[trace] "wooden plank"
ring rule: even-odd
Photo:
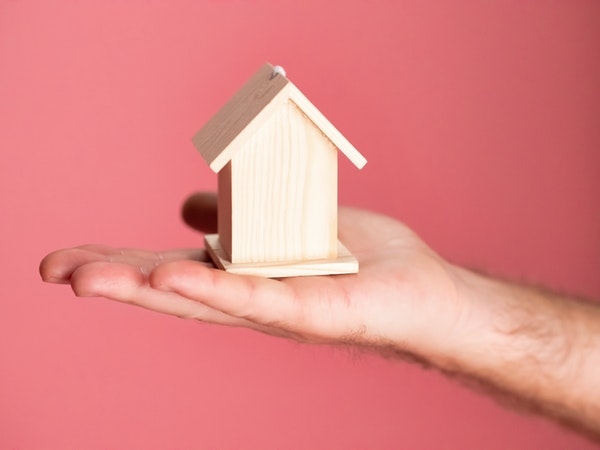
[[[354,273],[358,271],[358,262],[337,240],[337,149],[361,169],[367,161],[352,145],[282,73],[276,74],[272,65],[266,63],[217,113],[193,138],[193,142],[212,170],[219,173],[219,234],[207,236],[205,240],[209,252],[218,266],[232,272],[275,277]]]
[[[321,131],[357,168],[362,169],[367,162],[366,158],[358,151],[308,99],[302,93],[298,88],[290,82],[286,89],[286,93],[291,101],[293,101],[299,108]]]
[[[268,117],[270,113],[269,105],[289,82],[281,73],[273,77],[273,65],[266,63],[254,75],[196,134],[191,140],[212,170],[216,172],[220,171],[229,160],[232,154],[259,128],[262,121]]]
[[[282,74],[273,76],[274,67],[268,63],[261,67],[247,83],[197,132],[192,141],[212,170],[217,173],[262,125],[276,109],[282,103],[292,100],[326,137],[331,140],[334,145],[360,169],[368,162],[364,157],[302,93],[299,89]]]
[[[281,106],[262,127],[232,159],[231,166],[232,199],[231,236],[232,247],[228,254],[234,263],[253,262],[257,263],[306,259],[335,258],[337,249],[337,148],[290,102]]]
[[[232,251],[232,194],[231,161],[218,173],[218,205],[217,209],[218,223],[218,232],[220,236],[222,246],[229,259],[231,259]]]
[[[205,235],[205,247],[210,256],[217,267],[231,273],[243,275],[252,275],[270,278],[277,278],[307,276],[348,274],[357,273],[359,269],[359,263],[346,248],[342,243],[338,241],[337,257],[333,259],[329,259],[302,261],[294,261],[273,263],[253,264],[249,263],[243,264],[242,263],[236,264],[230,262],[227,258],[219,242],[219,238],[217,234]]]

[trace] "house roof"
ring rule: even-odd
[[[234,155],[260,127],[269,116],[281,105],[291,100],[334,145],[360,169],[368,162],[356,149],[294,85],[279,71],[274,71],[274,67],[267,63],[260,68],[247,82],[195,135],[192,141],[207,163],[214,172],[218,172],[231,160]]]

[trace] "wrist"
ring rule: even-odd
[[[454,344],[453,352],[462,349],[461,356],[455,363],[473,371],[494,371],[495,367],[505,374],[508,365],[522,365],[524,359],[549,369],[554,373],[565,370],[565,361],[569,359],[569,350],[572,346],[573,335],[568,317],[568,310],[560,302],[543,295],[536,289],[496,279],[454,266],[457,284],[463,310],[462,319],[456,326]]]
[[[516,299],[511,286],[498,280],[477,273],[458,266],[449,264],[447,270],[455,286],[454,311],[451,319],[452,323],[445,336],[440,336],[439,350],[433,363],[444,370],[474,375],[484,372],[488,372],[497,364],[504,364],[518,356],[505,353],[506,349],[499,350],[507,333],[517,327],[517,320],[514,316]]]
[[[498,391],[514,394],[528,405],[569,422],[572,417],[579,416],[590,430],[600,418],[600,379],[597,374],[600,363],[600,308],[596,305],[560,296],[540,289],[497,280],[455,266],[458,289],[465,309],[462,321],[457,324],[455,337],[449,341],[454,347],[445,350],[454,357],[443,360],[440,365],[441,370],[459,373],[470,379],[478,380]]]

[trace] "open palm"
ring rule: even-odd
[[[301,341],[324,343],[349,343],[370,346],[400,345],[400,350],[422,354],[438,350],[460,316],[459,297],[456,289],[453,268],[428,247],[406,226],[388,217],[353,208],[339,208],[339,238],[360,262],[360,273],[347,275],[289,278],[278,280],[230,274],[214,268],[203,250],[171,250],[159,252],[135,249],[116,249],[104,246],[90,245],[55,251],[42,260],[40,271],[45,282],[70,283],[77,296],[99,296],[186,318],[232,326],[244,326],[274,335],[291,337]],[[187,223],[202,232],[214,232],[216,227],[216,202],[213,194],[196,194],[188,199],[184,207],[184,217]]]

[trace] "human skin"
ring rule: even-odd
[[[287,278],[279,280],[230,274],[214,268],[203,249],[173,250],[160,252],[89,245],[55,251],[44,258],[39,270],[44,281],[69,284],[78,297],[100,296],[188,319],[231,326],[243,326],[265,333],[309,343],[347,345],[416,361],[433,367],[497,398],[552,418],[600,441],[600,307],[596,304],[488,277],[450,263],[433,251],[408,227],[389,217],[354,208],[339,208],[339,237],[360,262],[360,273],[348,275]],[[186,222],[197,230],[208,233],[216,231],[216,199],[214,194],[201,193],[190,197],[184,205],[183,216]]]

